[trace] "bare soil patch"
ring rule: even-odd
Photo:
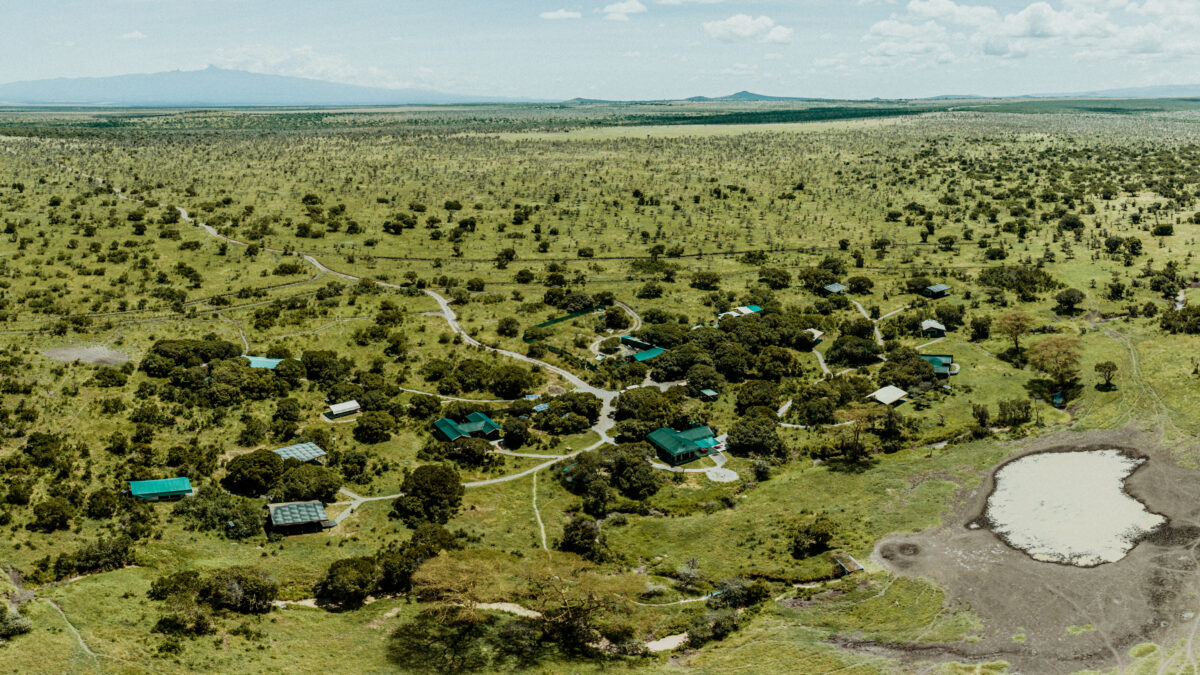
[[[81,345],[47,350],[42,354],[51,360],[63,362],[72,362],[79,361],[92,364],[105,365],[118,365],[132,360],[129,356],[121,352],[102,345]]]
[[[950,604],[965,606],[983,620],[984,630],[978,641],[954,643],[884,644],[847,638],[836,641],[845,648],[913,663],[940,660],[983,662],[1002,660],[1013,663],[1017,672],[1068,673],[1086,669],[1110,669],[1131,663],[1130,649],[1143,641],[1170,644],[1196,630],[1200,623],[1192,605],[1200,590],[1200,472],[1178,467],[1167,450],[1136,430],[1078,433],[1066,432],[1029,443],[1022,451],[990,471],[978,487],[967,493],[944,526],[914,534],[893,535],[876,544],[875,561],[898,575],[924,577],[944,587]],[[1167,518],[1166,523],[1141,539],[1123,559],[1087,568],[1035,560],[979,525],[994,486],[994,472],[1017,459],[1037,452],[1090,450],[1115,447],[1148,459],[1126,479],[1125,490],[1152,511]],[[1095,631],[1068,631],[1068,627],[1094,625]],[[1019,633],[1026,637],[1020,643],[1012,638]]]

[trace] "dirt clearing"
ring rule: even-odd
[[[969,607],[985,625],[978,641],[947,644],[883,644],[845,638],[838,643],[852,650],[900,659],[909,663],[936,661],[1010,661],[1018,672],[1067,673],[1087,669],[1106,669],[1131,664],[1130,649],[1143,642],[1171,644],[1200,628],[1194,599],[1200,594],[1200,559],[1195,548],[1200,544],[1200,472],[1178,467],[1167,450],[1136,430],[1079,433],[1066,432],[1029,443],[1020,453],[991,470],[978,487],[968,493],[944,526],[915,534],[895,535],[878,542],[874,560],[898,575],[927,577],[945,589],[950,604]],[[1134,537],[1132,550],[1117,560],[1087,567],[1037,559],[1011,546],[984,526],[988,499],[995,493],[995,473],[1035,453],[1112,452],[1144,459],[1123,482],[1126,494],[1166,520],[1151,532]],[[1077,522],[1056,524],[1053,531],[1101,529],[1093,519],[1106,517],[1083,509],[1045,516]],[[1091,630],[1070,630],[1081,626],[1095,627]]]
[[[72,362],[79,361],[92,364],[107,365],[117,365],[130,361],[130,356],[102,345],[89,345],[87,346],[73,346],[47,350],[42,354],[52,360],[63,362]]]

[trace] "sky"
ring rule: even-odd
[[[0,82],[223,67],[389,88],[413,87],[462,94],[561,100],[577,97],[630,100],[723,95],[743,90],[774,95],[840,98],[910,98],[952,94],[1009,95],[1077,92],[1129,86],[1200,83],[1200,0],[633,0],[4,0],[0,5]]]

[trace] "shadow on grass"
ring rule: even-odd
[[[878,459],[872,455],[854,455],[852,456],[837,456],[826,459],[824,464],[832,470],[841,473],[860,474],[875,467],[878,463]]]

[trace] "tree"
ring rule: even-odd
[[[798,559],[807,558],[825,551],[829,549],[829,545],[837,531],[836,526],[831,520],[823,516],[816,516],[797,525],[791,533],[792,556]]]
[[[533,375],[526,369],[520,366],[505,364],[497,367],[491,371],[489,389],[498,396],[505,399],[516,399],[534,386],[535,382]]]
[[[1046,338],[1032,345],[1029,351],[1029,362],[1036,369],[1050,376],[1060,388],[1065,386],[1078,376],[1080,356],[1080,339],[1071,337],[1056,336]]]
[[[402,520],[411,528],[426,522],[444,524],[452,517],[461,503],[464,492],[459,473],[451,464],[427,464],[419,467],[407,475],[401,488],[404,495],[395,501],[391,515]]]
[[[1036,320],[1028,314],[1019,310],[1013,310],[1002,314],[994,321],[994,328],[996,332],[1012,340],[1015,352],[1020,352],[1020,338],[1031,330],[1036,324]]]
[[[1086,296],[1082,291],[1073,288],[1069,288],[1058,293],[1055,297],[1059,309],[1065,314],[1072,314],[1076,309],[1077,305],[1083,301]]]
[[[613,306],[607,308],[605,312],[604,321],[605,327],[609,329],[619,330],[627,328],[631,325],[632,321],[626,311],[622,307]]]
[[[563,535],[557,545],[558,550],[577,554],[593,562],[602,562],[609,556],[604,535],[597,521],[587,517],[579,516],[571,519],[564,524]]]
[[[353,429],[353,434],[356,440],[363,443],[372,444],[388,441],[391,437],[391,431],[395,428],[396,420],[391,414],[383,411],[368,411],[361,414]]]
[[[1104,381],[1102,387],[1106,390],[1112,388],[1112,380],[1118,370],[1118,365],[1111,361],[1105,361],[1096,364],[1094,369],[1096,373],[1103,377]]]
[[[762,267],[759,271],[759,280],[770,288],[777,290],[788,288],[791,283],[791,274],[785,270],[780,268]]]
[[[271,575],[264,571],[251,567],[239,566],[216,571],[200,584],[199,593],[200,598],[215,609],[229,609],[242,613],[264,613],[269,612],[279,592],[279,582]]]
[[[751,416],[738,419],[729,430],[727,441],[727,447],[732,454],[785,456],[787,448],[778,435],[775,421],[771,418],[760,416]]]
[[[971,340],[976,342],[988,339],[991,335],[992,319],[989,315],[978,315],[973,317],[970,322],[971,334]]]
[[[363,556],[336,560],[330,565],[325,575],[317,584],[314,590],[317,597],[345,607],[358,607],[375,590],[377,581],[377,570],[375,557]]]
[[[251,495],[265,494],[283,472],[283,460],[276,453],[263,449],[234,457],[226,463],[226,485],[231,491]]]
[[[48,533],[68,528],[74,511],[70,503],[62,497],[51,497],[38,503],[33,507],[34,519],[29,525],[30,529]]]
[[[272,489],[272,496],[279,501],[303,501],[318,500],[324,502],[333,502],[341,485],[341,479],[336,473],[324,467],[310,464],[301,464],[285,472]]]
[[[721,281],[720,275],[715,272],[707,271],[700,271],[693,274],[690,284],[693,288],[700,290],[714,291],[718,289]]]
[[[515,317],[503,317],[498,323],[497,331],[499,335],[506,337],[516,337],[520,331],[520,323]]]

